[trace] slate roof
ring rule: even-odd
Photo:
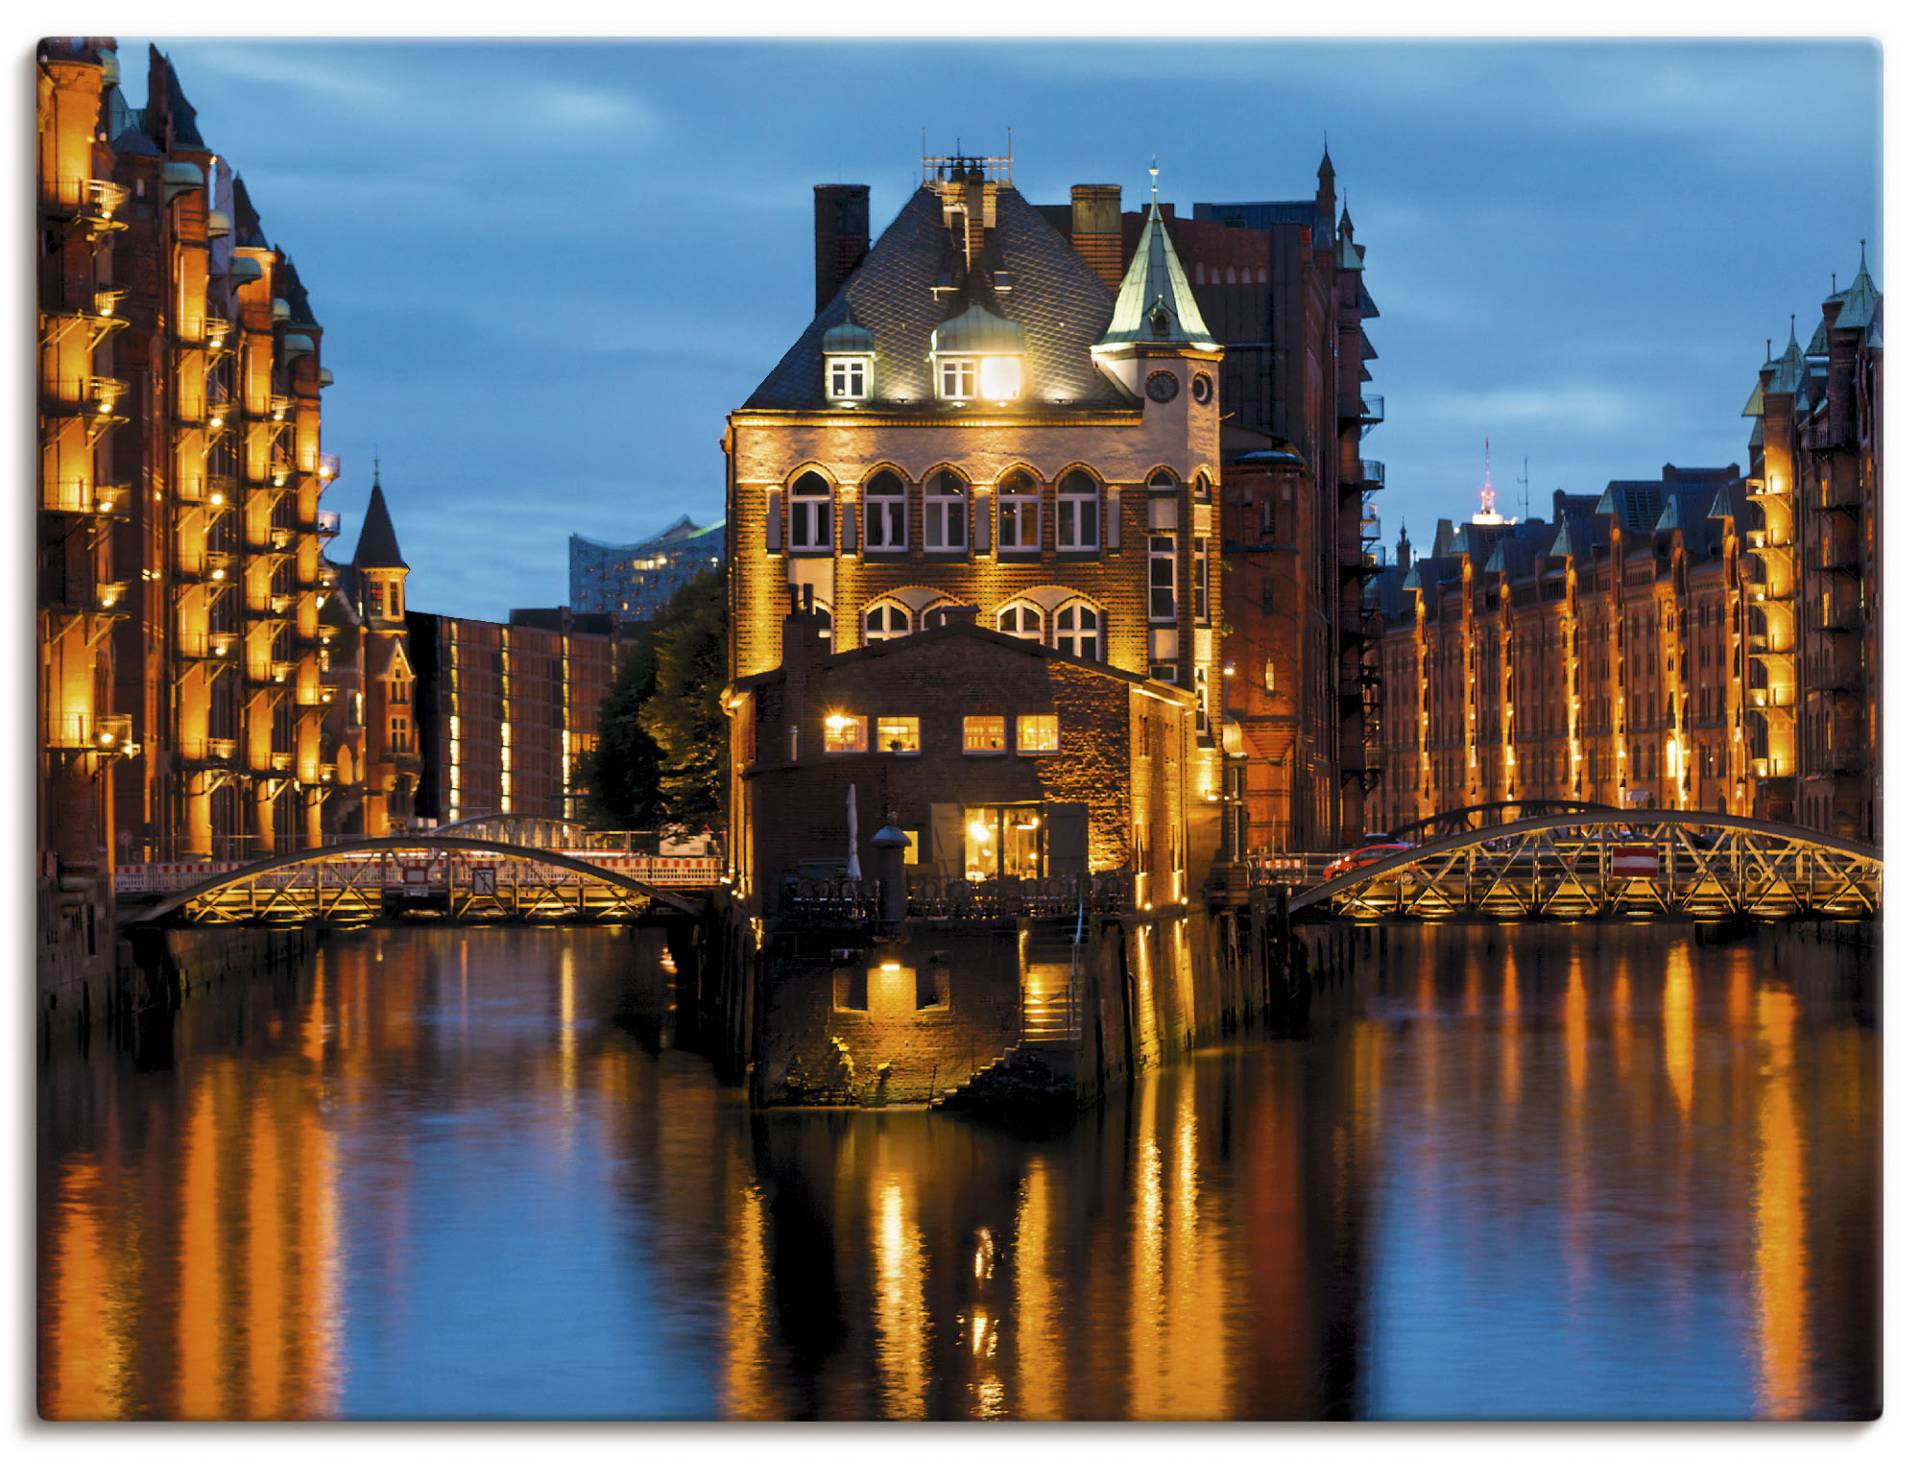
[[[401,555],[394,529],[381,486],[375,481],[351,565],[357,570],[372,568],[392,568],[407,569],[408,565]]]
[[[236,174],[232,180],[232,199],[233,243],[234,247],[266,249],[272,248],[262,230],[260,216],[251,202],[250,195],[241,177]]]
[[[1595,515],[1615,516],[1622,531],[1632,535],[1652,531],[1665,505],[1664,483],[1644,481],[1613,481],[1608,483],[1595,509]]]
[[[927,188],[917,189],[834,296],[745,402],[743,409],[827,409],[821,344],[827,331],[850,314],[874,335],[874,382],[868,409],[924,409],[936,399],[929,353],[934,329],[978,302],[1023,328],[1026,340],[1023,392],[1027,405],[1044,408],[1058,401],[1083,409],[1128,408],[1136,403],[1094,366],[1089,350],[1109,323],[1113,299],[1067,240],[1011,186],[1001,185],[996,196],[996,226],[984,230],[984,246],[972,280],[964,279],[964,261],[942,219],[940,199]],[[1012,288],[989,295],[984,282],[997,271],[1011,275]],[[944,275],[955,283],[954,292],[936,298],[931,286]]]
[[[1796,337],[1791,336],[1783,355],[1771,364],[1771,376],[1766,385],[1766,393],[1794,395],[1799,391],[1805,367],[1805,359]]]
[[[154,61],[158,63],[164,74],[166,110],[173,125],[175,145],[200,150],[207,150],[196,124],[196,111],[187,100],[171,61],[150,45],[150,74]]]
[[[1486,571],[1519,574],[1532,574],[1535,556],[1548,553],[1556,534],[1554,524],[1545,521],[1529,520],[1513,525],[1489,554],[1485,566]]]
[[[289,304],[289,324],[295,326],[321,327],[311,310],[308,294],[298,275],[291,257],[286,257],[277,273],[281,296]]]

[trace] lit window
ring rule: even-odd
[[[865,356],[842,356],[830,358],[828,364],[828,393],[830,398],[837,400],[864,400],[868,393],[869,365]]]
[[[918,754],[920,750],[919,718],[915,717],[880,717],[877,722],[877,740],[880,752],[895,754]]]
[[[1100,546],[1097,484],[1085,472],[1073,471],[1063,478],[1058,488],[1056,528],[1058,551],[1096,551]]]
[[[865,716],[850,716],[836,712],[828,715],[824,723],[825,734],[824,742],[826,753],[864,753],[867,748],[867,720]]]
[[[972,359],[950,358],[941,360],[939,368],[940,394],[943,399],[964,400],[975,398],[978,392],[978,362]]]
[[[963,718],[963,754],[1004,754],[1006,750],[1005,718],[997,715],[968,715]]]
[[[1020,715],[1017,720],[1017,747],[1020,754],[1051,754],[1059,751],[1058,715],[1041,715]]]
[[[831,488],[818,474],[808,473],[795,483],[792,489],[790,548],[796,552],[824,552],[832,549],[832,509]]]
[[[1042,616],[1038,608],[1027,602],[1016,602],[1000,610],[997,619],[998,631],[1009,636],[1037,642],[1043,639]]]
[[[1149,620],[1158,623],[1170,623],[1177,619],[1177,596],[1175,578],[1176,538],[1171,535],[1152,535],[1149,539]]]
[[[1101,658],[1100,631],[1100,615],[1092,605],[1084,603],[1072,603],[1061,608],[1055,615],[1054,646],[1073,656],[1093,660]]]
[[[911,617],[904,608],[895,603],[889,601],[877,604],[867,610],[863,619],[865,641],[869,644],[907,636],[912,630]]]
[[[1001,553],[1022,553],[1038,551],[1040,546],[1039,517],[1039,490],[1034,478],[1017,471],[1000,486],[998,504],[998,546]]]
[[[992,357],[981,361],[979,377],[980,393],[984,398],[995,401],[1008,401],[1018,398],[1021,392],[1021,360],[1017,357]]]
[[[924,508],[925,549],[929,552],[964,552],[967,547],[967,486],[953,471],[941,470],[926,484]]]
[[[890,471],[881,471],[868,482],[865,489],[865,548],[868,553],[898,553],[907,550],[906,486],[902,478]]]

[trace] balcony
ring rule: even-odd
[[[95,583],[95,606],[102,613],[121,615],[126,614],[129,583],[123,580],[102,580]]]
[[[1794,686],[1775,684],[1748,690],[1748,704],[1750,708],[1761,710],[1777,710],[1791,708],[1796,701]]]
[[[327,538],[337,538],[340,532],[340,515],[337,511],[323,510],[316,513],[315,526],[320,535]]]
[[[123,382],[110,376],[89,375],[43,380],[43,397],[47,411],[55,414],[114,418],[114,410],[128,387]]]
[[[1360,399],[1360,407],[1356,418],[1364,425],[1369,427],[1382,423],[1385,418],[1384,396],[1376,394],[1361,394]]]
[[[41,504],[42,510],[67,514],[122,519],[127,518],[130,501],[130,489],[123,485],[100,484],[81,477],[72,477],[44,483]]]
[[[330,482],[338,477],[340,461],[337,454],[321,453],[318,458],[318,464],[317,473],[323,482]]]
[[[1362,488],[1368,491],[1374,491],[1385,489],[1386,477],[1384,461],[1362,459],[1360,463],[1361,472],[1360,477]]]
[[[129,199],[130,193],[126,187],[103,178],[59,179],[43,189],[43,205],[95,230],[120,229],[127,225],[115,216]]]

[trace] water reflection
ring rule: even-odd
[[[233,983],[188,1004],[165,1057],[56,1053],[42,1074],[40,1400],[48,1415],[87,1417],[435,1416],[1216,1417],[1583,1415],[1856,1416],[1877,1410],[1879,1045],[1874,975],[1832,946],[1704,948],[1645,927],[1596,934],[1402,932],[1317,998],[1307,1034],[1178,1062],[1067,1135],[1026,1139],[924,1114],[751,1114],[692,1057],[656,1048],[670,962],[641,934],[401,932],[336,939],[300,973]]]

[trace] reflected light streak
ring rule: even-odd
[[[1756,1016],[1763,1060],[1757,1118],[1757,1148],[1752,1199],[1753,1233],[1754,1342],[1759,1362],[1757,1396],[1760,1414],[1773,1420],[1801,1416],[1807,1403],[1805,1181],[1797,1086],[1793,1077],[1795,1002],[1791,992],[1767,988],[1757,995]]]
[[[217,1419],[226,1415],[219,1382],[220,1351],[219,1302],[224,1290],[218,1211],[217,1149],[213,1083],[203,1077],[193,1095],[185,1140],[180,1219],[179,1300],[180,1339],[178,1417],[189,1420]]]
[[[1692,969],[1685,943],[1676,942],[1669,950],[1663,999],[1663,1022],[1667,1073],[1680,1114],[1685,1117],[1691,1114],[1694,1091],[1695,1002]]]
[[[45,1415],[71,1419],[111,1419],[125,1415],[127,1371],[125,1341],[115,1329],[110,1296],[118,1275],[105,1250],[101,1208],[103,1185],[99,1164],[91,1157],[74,1162],[56,1176],[49,1196],[59,1202],[44,1296],[50,1315],[44,1341]]]
[[[1045,1421],[1065,1418],[1058,1316],[1061,1299],[1060,1285],[1049,1269],[1053,1215],[1053,1194],[1046,1162],[1037,1153],[1029,1159],[1015,1218],[1014,1274],[1019,1418]]]
[[[874,1214],[873,1252],[878,1275],[875,1292],[876,1355],[880,1373],[880,1409],[884,1416],[899,1419],[923,1417],[925,1412],[926,1338],[923,1290],[925,1264],[920,1242],[900,1179],[890,1175],[879,1191]]]

